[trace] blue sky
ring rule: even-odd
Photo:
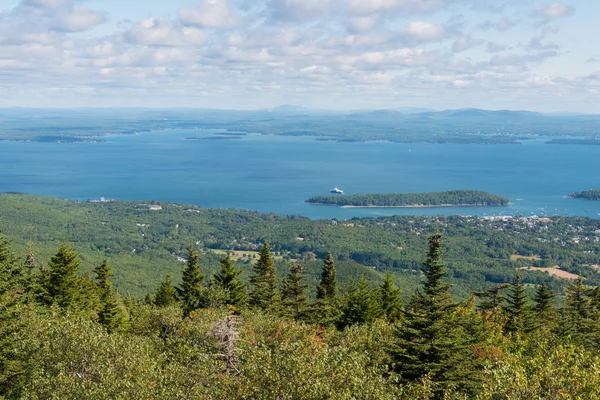
[[[541,1],[537,0],[142,0],[0,0],[0,106],[51,107],[143,106],[152,107],[202,107],[240,109],[266,108],[281,104],[295,104],[316,108],[339,109],[408,107],[514,109],[600,113],[600,2],[592,0]]]

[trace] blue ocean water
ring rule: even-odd
[[[345,218],[399,214],[426,215],[451,214],[476,215],[575,215],[600,218],[600,202],[572,199],[565,197],[570,192],[600,187],[600,146],[564,145],[546,145],[543,140],[527,141],[522,145],[405,144],[381,142],[345,143],[321,141],[308,137],[265,136],[249,134],[237,140],[186,140],[187,137],[212,137],[218,131],[196,130],[169,130],[131,135],[105,137],[106,143],[51,143],[0,141],[0,192],[12,191],[82,200],[104,198],[123,200],[157,200],[199,205],[204,207],[237,208],[321,218]],[[349,194],[366,193],[417,192],[468,189],[488,191],[511,198],[512,205],[506,207],[430,208],[342,208],[305,204],[304,200],[311,196],[324,194],[336,185]]]

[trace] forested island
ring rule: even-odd
[[[312,197],[306,200],[307,203],[315,204],[332,205],[344,207],[439,207],[462,206],[505,206],[509,204],[510,200],[505,197],[481,191],[465,190],[453,190],[453,191],[419,193],[366,194],[323,196],[318,196]]]
[[[587,190],[579,192],[575,192],[568,195],[568,197],[581,199],[592,200],[600,200],[600,189],[590,189],[592,190]]]
[[[582,139],[573,138],[571,139],[553,139],[547,142],[547,144],[551,144],[570,145],[574,144],[585,145],[600,145],[600,140],[596,138],[592,138]]]
[[[151,205],[129,202],[79,203],[16,195],[1,195],[1,217],[8,217],[12,241],[0,232],[0,399],[290,399],[459,400],[600,399],[600,286],[584,276],[569,281],[563,290],[554,290],[544,282],[536,282],[514,263],[503,282],[472,292],[466,300],[457,300],[452,293],[452,276],[460,272],[448,267],[460,256],[466,264],[484,253],[512,252],[523,241],[523,247],[509,259],[530,264],[547,258],[552,263],[573,252],[584,257],[575,262],[589,278],[595,275],[598,264],[585,270],[584,263],[598,257],[598,222],[580,218],[496,218],[479,220],[466,218],[358,219],[346,222],[309,220],[230,210],[207,210],[166,203]],[[318,268],[308,272],[309,259],[294,259],[282,270],[281,250],[276,250],[265,237],[284,239],[289,232],[299,242],[319,241],[320,248],[349,240],[351,249],[371,240],[372,250],[389,245],[397,251],[399,246],[420,253],[409,274],[393,276],[393,267],[377,280],[380,271],[367,268],[348,275],[348,265],[329,251],[313,260]],[[176,251],[176,279],[166,269],[168,259],[157,265],[140,264],[135,272],[142,274],[153,268],[162,276],[160,284],[142,298],[119,288],[121,263],[136,253],[125,249],[134,242]],[[218,237],[229,238],[230,247],[252,245],[255,250],[246,279],[233,251],[218,256],[218,268],[211,270],[200,253]],[[46,259],[37,252],[41,243],[61,240]],[[21,253],[14,245],[26,233],[28,248]],[[129,253],[118,259],[108,245]],[[588,240],[566,243],[575,233]],[[413,290],[402,289],[404,281],[412,282]],[[474,234],[472,242],[465,242],[464,234]],[[88,256],[100,252],[98,260]]]

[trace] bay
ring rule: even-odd
[[[543,140],[526,141],[521,145],[494,145],[395,143],[382,142],[348,143],[317,140],[311,137],[270,136],[253,134],[227,137],[220,140],[202,140],[219,136],[219,130],[167,130],[129,135],[107,136],[104,143],[53,143],[0,141],[0,192],[21,192],[79,200],[104,198],[120,200],[156,200],[198,205],[203,207],[236,208],[320,218],[348,219],[354,217],[393,215],[525,215],[574,215],[600,218],[600,202],[566,198],[567,193],[600,187],[600,146],[564,145],[546,145]],[[326,194],[336,185],[348,194],[425,192],[459,189],[483,190],[508,197],[512,204],[507,207],[385,208],[343,208],[305,204],[304,200],[312,196]],[[191,136],[201,140],[188,140]]]

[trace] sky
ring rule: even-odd
[[[557,111],[600,113],[600,0],[565,0],[561,1],[515,0],[0,0],[0,107],[180,107],[238,109],[258,109],[290,104],[323,109],[389,109],[398,107],[516,109],[551,112]]]

